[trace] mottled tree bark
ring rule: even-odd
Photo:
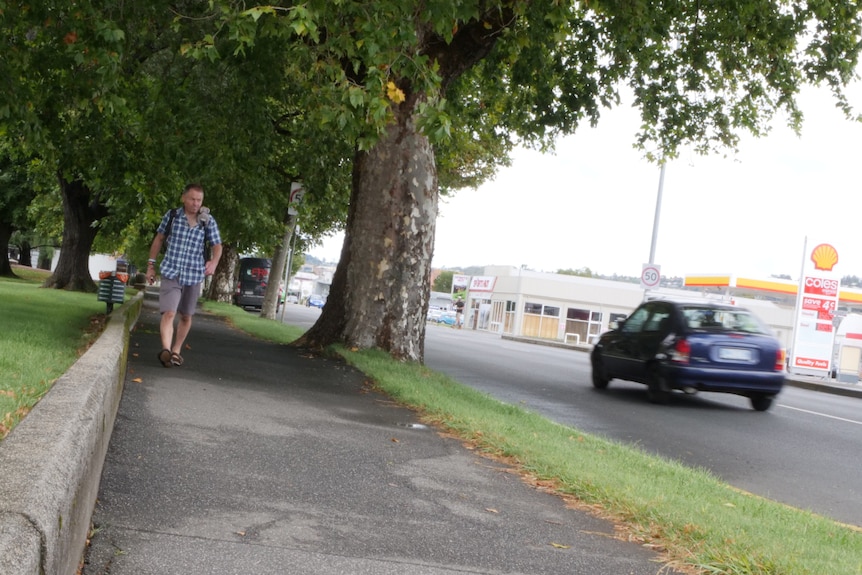
[[[295,345],[320,348],[336,342],[359,348],[380,348],[399,360],[424,362],[424,342],[430,286],[430,277],[438,203],[437,173],[434,152],[427,138],[418,131],[415,115],[421,97],[411,91],[408,81],[398,84],[407,98],[394,108],[394,122],[370,151],[357,153],[354,159],[352,192],[343,248],[327,302],[318,321]],[[514,16],[510,7],[492,9],[478,18],[460,27],[450,42],[445,41],[428,28],[416,30],[423,53],[437,64],[443,94],[451,82],[489,54],[501,30],[510,25]]]
[[[336,341],[351,347],[385,349],[395,358],[422,362],[424,358],[424,340],[436,217],[438,209],[437,178],[433,150],[427,138],[418,132],[413,115],[414,105],[402,105],[396,112],[396,121],[372,150],[357,153],[354,161],[352,195],[342,254],[325,307],[319,320],[296,344],[311,347],[323,346]]]
[[[215,272],[210,280],[208,289],[205,293],[207,298],[214,301],[226,303],[231,303],[235,289],[236,282],[235,273],[239,260],[239,255],[237,250],[230,244],[223,244],[222,254]]]

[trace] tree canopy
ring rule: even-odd
[[[687,144],[706,154],[735,147],[742,131],[764,135],[780,113],[797,129],[804,117],[794,101],[802,84],[826,84],[840,108],[852,113],[841,89],[856,75],[860,45],[860,9],[854,1],[606,1],[378,0],[371,2],[324,0],[264,5],[239,4],[231,1],[129,4],[90,0],[73,3],[48,0],[32,6],[24,2],[0,2],[0,28],[4,32],[0,72],[13,80],[0,88],[0,136],[25,145],[59,176],[65,200],[73,196],[93,209],[78,218],[78,225],[129,238],[152,226],[184,179],[205,179],[228,236],[245,243],[275,241],[282,226],[285,188],[292,179],[302,179],[308,191],[299,226],[317,231],[343,225],[346,239],[325,310],[300,343],[315,347],[337,342],[359,347],[379,347],[400,358],[422,361],[438,196],[491,177],[516,142],[548,150],[556,137],[599,122],[602,112],[630,97],[643,121],[632,142],[659,163]]]

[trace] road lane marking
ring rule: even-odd
[[[845,418],[822,413],[804,409],[793,407],[783,404],[779,404],[779,406],[788,409],[810,414],[832,419],[844,422],[850,423],[858,425],[862,425],[862,421],[859,421]]]

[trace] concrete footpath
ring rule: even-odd
[[[181,367],[163,368],[155,358],[159,350],[156,309],[147,301],[132,337],[128,371],[93,517],[95,528],[83,575],[324,574],[462,574],[466,573],[639,575],[672,574],[655,552],[636,543],[615,539],[613,524],[567,507],[562,499],[527,485],[508,467],[476,455],[461,444],[419,424],[415,414],[367,388],[365,376],[340,362],[254,339],[227,326],[221,319],[203,314],[197,316]]]
[[[229,327],[221,318],[201,313],[196,318],[182,367],[163,368],[155,357],[159,349],[157,303],[142,294],[115,311],[104,334],[0,446],[0,575],[85,575],[376,574],[518,574],[675,575],[656,552],[637,543],[618,540],[612,524],[566,505],[562,499],[525,484],[512,469],[472,453],[459,442],[421,425],[413,412],[370,390],[363,375],[339,361],[257,340]],[[856,389],[813,381],[791,383],[833,392]]]

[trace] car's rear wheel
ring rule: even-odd
[[[763,412],[768,410],[771,406],[773,402],[773,396],[758,395],[750,397],[750,401],[753,409],[757,411]]]
[[[593,386],[597,389],[606,389],[610,380],[607,376],[603,365],[600,359],[593,358],[592,365],[592,380]]]
[[[658,367],[654,367],[650,372],[647,392],[649,401],[655,404],[668,404],[671,391],[666,378]]]

